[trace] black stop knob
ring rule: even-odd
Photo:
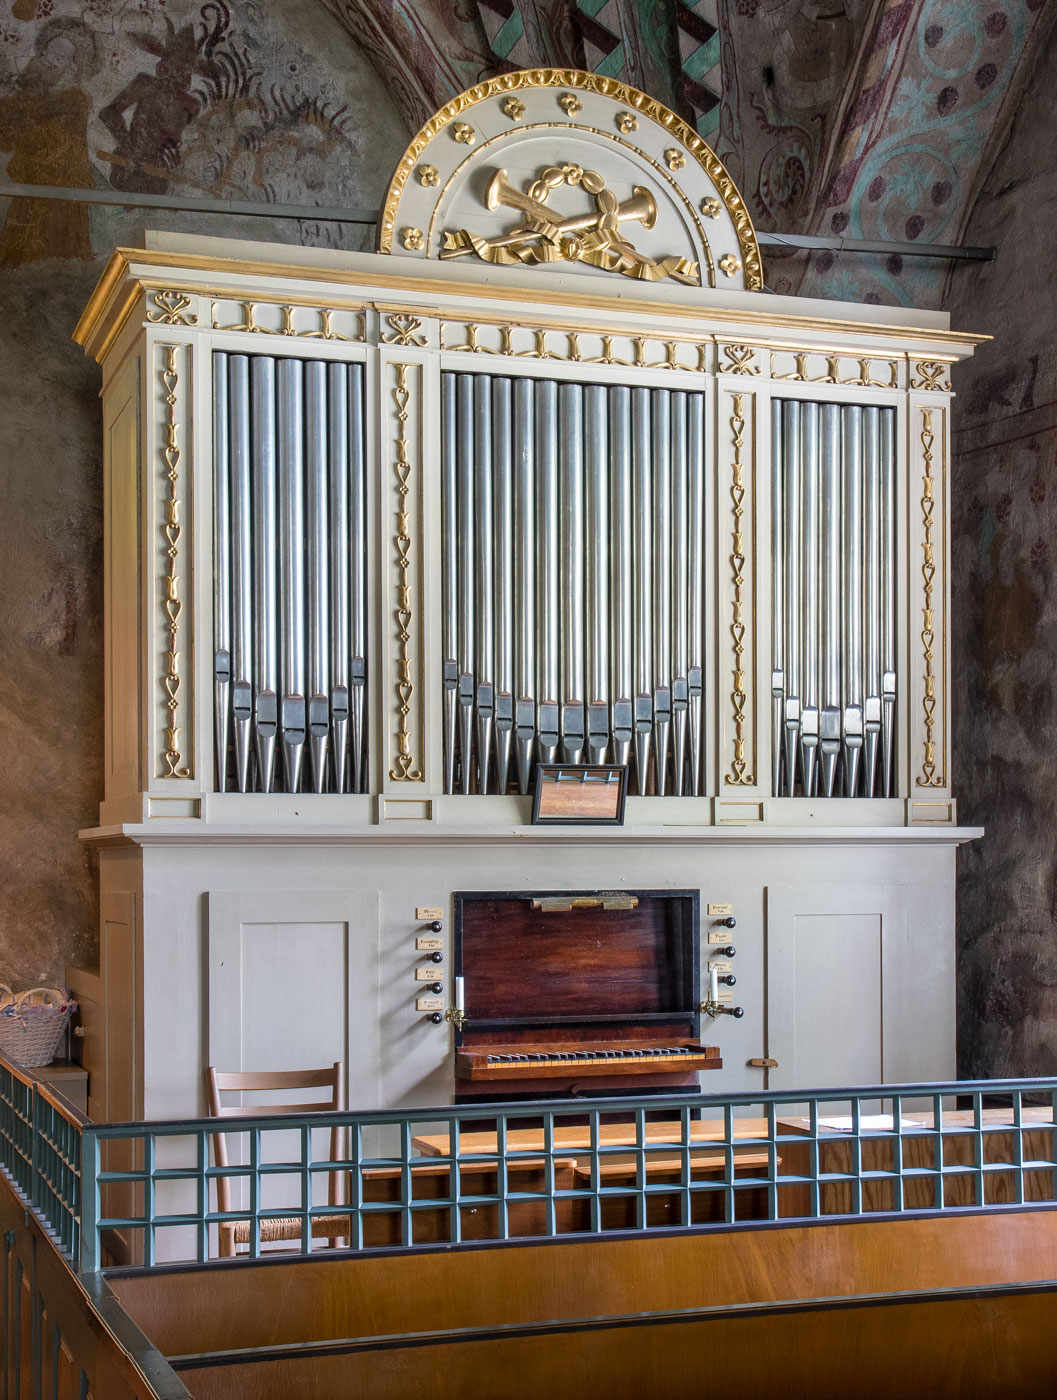
[[[734,1017],[739,1019],[743,1017],[744,1011],[741,1006],[735,1006],[731,1012]]]
[[[719,977],[718,982],[729,987],[736,985],[736,978],[734,974],[727,974]]]
[[[718,950],[718,953],[724,957],[728,958],[733,958],[736,954],[736,947],[732,945],[729,945]]]
[[[441,1024],[444,1018],[440,1012],[433,1012],[428,1019],[434,1024]]]
[[[440,951],[435,951],[430,954],[430,960],[435,964],[441,964],[443,961],[443,953]]]
[[[441,921],[436,920],[429,923],[428,927],[431,932],[440,933],[443,931],[443,925]]]
[[[443,994],[444,987],[442,982],[437,981],[429,984],[429,989],[433,994],[438,995]]]
[[[734,929],[736,926],[736,920],[734,916],[730,916],[716,921],[719,926]]]

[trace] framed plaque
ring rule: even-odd
[[[623,824],[627,791],[628,770],[626,766],[603,765],[540,764],[536,768],[535,791],[532,816],[532,824]]]

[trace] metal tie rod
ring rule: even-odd
[[[176,211],[370,225],[378,224],[380,211],[354,207],[301,205],[200,198],[185,196],[138,194],[108,190],[0,182],[0,198],[51,199],[92,205],[131,208],[152,208]],[[959,260],[993,261],[997,253],[994,246],[963,246],[906,242],[892,242],[757,231],[756,236],[760,246],[818,249],[855,253],[897,253],[910,256],[937,257]]]

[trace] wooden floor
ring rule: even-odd
[[[882,1397],[965,1397],[1047,1395],[1057,1392],[1057,1211],[1043,1210],[593,1240],[249,1264],[109,1278],[111,1288],[134,1320],[175,1364],[190,1392],[202,1400],[332,1400],[369,1394],[373,1400],[407,1400],[426,1395],[467,1400],[647,1400],[681,1396]]]

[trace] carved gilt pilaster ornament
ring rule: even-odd
[[[446,259],[529,268],[566,261],[592,273],[617,274],[648,282],[673,281],[693,286],[763,289],[760,252],[746,206],[719,159],[688,124],[653,98],[612,79],[576,70],[539,69],[501,75],[464,92],[445,105],[417,134],[398,166],[385,199],[379,229],[379,251],[409,258]]]

